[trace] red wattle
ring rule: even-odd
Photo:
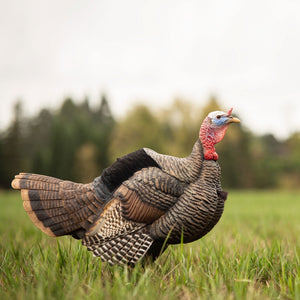
[[[213,160],[217,161],[218,159],[218,154],[214,151],[210,152],[204,152],[204,159],[209,160]]]
[[[214,128],[211,126],[211,122],[209,118],[207,117],[202,124],[200,129],[199,136],[200,140],[202,143],[204,150],[204,158],[207,160],[218,160],[218,155],[215,150],[214,145],[222,140],[225,134],[228,125],[226,125],[220,128]]]

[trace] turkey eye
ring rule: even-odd
[[[221,117],[221,115],[219,115],[215,118],[220,119]]]

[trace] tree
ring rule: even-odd
[[[114,161],[118,157],[143,147],[151,148],[159,152],[164,152],[163,144],[164,146],[163,137],[161,131],[161,125],[157,118],[149,108],[143,105],[137,105],[130,111],[128,113],[125,118],[118,123],[114,129],[112,135],[110,150],[111,160]]]
[[[25,167],[26,159],[24,148],[24,140],[25,124],[23,114],[22,103],[19,99],[14,106],[14,113],[13,120],[2,140],[3,140],[2,149],[3,160],[3,164],[1,167],[3,171],[6,175],[4,179],[3,185],[7,187],[10,186],[10,183],[14,175],[18,173],[22,169]]]
[[[92,139],[97,146],[98,151],[97,152],[97,161],[99,172],[108,166],[111,161],[111,157],[109,151],[111,142],[112,134],[114,128],[116,123],[113,116],[110,108],[109,103],[105,94],[102,94],[100,98],[100,104],[98,108],[93,112],[94,120],[95,120],[92,132]]]
[[[30,159],[30,163],[29,168],[32,172],[40,174],[49,174],[50,166],[50,158],[51,156],[50,151],[51,133],[53,121],[53,114],[47,109],[42,109],[37,116],[32,118],[28,123],[28,132],[26,138],[26,156]]]
[[[164,110],[163,110],[158,114],[161,125],[161,131],[164,136],[164,147],[168,153],[173,155],[182,157],[187,156],[191,153],[192,148],[198,137],[199,129],[200,126],[198,109],[194,107],[191,103],[183,99],[176,98],[171,105],[171,106]]]
[[[74,180],[78,182],[87,183],[92,181],[95,177],[99,176],[100,171],[97,167],[97,149],[95,145],[95,144],[89,142],[82,145],[77,149],[75,153],[73,173],[74,173]]]
[[[280,178],[279,183],[280,187],[291,189],[292,188],[298,189],[300,180],[300,171],[299,173],[300,167],[300,132],[294,132],[283,144],[283,149],[282,154],[280,158],[281,165],[280,170]]]

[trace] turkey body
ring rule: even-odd
[[[91,183],[87,184],[80,184],[37,174],[21,173],[15,177],[12,183],[13,188],[21,190],[23,205],[34,224],[48,235],[53,236],[71,235],[75,238],[82,240],[82,244],[104,261],[114,264],[134,264],[145,255],[155,258],[162,253],[168,244],[187,243],[199,239],[211,230],[221,217],[227,193],[222,190],[220,182],[221,171],[217,161],[204,159],[202,141],[197,140],[190,155],[185,158],[181,158],[160,154],[150,149],[144,148],[126,155],[116,161]]]

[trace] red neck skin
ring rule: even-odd
[[[228,125],[226,125],[222,127],[213,127],[209,118],[207,117],[202,124],[200,130],[199,134],[199,138],[203,146],[204,150],[204,159],[209,160],[213,160],[217,161],[218,159],[218,155],[216,152],[214,145],[222,140],[224,136],[227,129]]]

